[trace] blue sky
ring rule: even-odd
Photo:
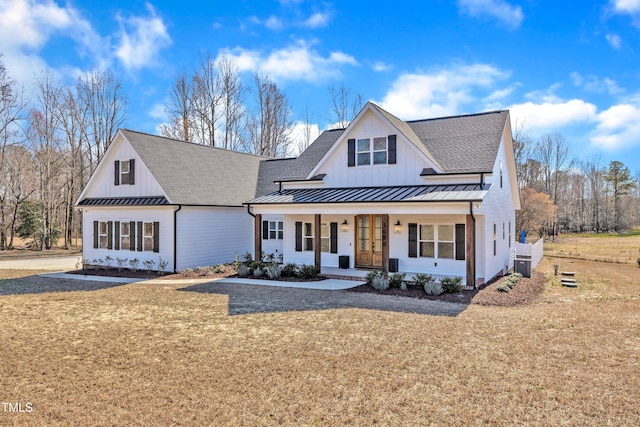
[[[583,160],[599,159],[604,166],[611,160],[621,160],[635,173],[640,171],[640,0],[613,0],[568,2],[527,0],[334,1],[293,0],[176,2],[172,1],[70,1],[0,0],[0,52],[10,74],[19,81],[30,82],[42,68],[48,68],[65,81],[94,66],[108,67],[120,76],[129,100],[128,128],[154,133],[165,118],[162,107],[176,72],[195,68],[204,50],[213,56],[228,55],[235,59],[247,83],[255,70],[269,75],[287,95],[297,121],[308,111],[320,130],[330,125],[330,102],[328,87],[342,84],[405,120],[510,108],[513,123],[523,123],[526,134],[535,140],[541,135],[561,133],[571,148],[573,157]]]

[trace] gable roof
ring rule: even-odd
[[[125,129],[119,130],[133,147],[173,204],[224,206],[240,206],[245,201],[254,198],[260,163],[264,157],[152,135]]]
[[[502,137],[509,114],[507,110],[489,112],[440,118],[411,121],[407,122],[420,140],[442,168],[443,173],[469,173],[492,172]]]
[[[506,124],[509,118],[508,109],[474,114],[410,121],[405,122],[370,101],[363,109],[372,108],[380,114],[432,161],[440,169],[442,174],[488,173],[492,171]],[[257,188],[256,197],[267,194],[271,191],[277,190],[277,185],[272,182],[296,179],[303,180],[308,177],[345,131],[345,129],[326,130],[297,158],[284,161],[266,161],[260,170],[260,181]]]

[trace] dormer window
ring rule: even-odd
[[[348,167],[359,166],[396,164],[396,135],[391,135],[387,137],[361,138],[348,140]]]
[[[114,173],[115,177],[114,184],[117,185],[134,185],[135,181],[135,159],[128,160],[124,160],[120,161],[116,160],[114,163]]]

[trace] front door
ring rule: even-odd
[[[382,215],[360,215],[356,217],[356,248],[355,261],[356,267],[369,267],[382,268],[382,252],[383,220]]]

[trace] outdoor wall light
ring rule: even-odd
[[[348,223],[346,219],[345,219],[341,225],[341,231],[343,232],[347,232],[349,228],[348,227]]]
[[[400,233],[402,231],[401,224],[399,220],[398,219],[394,225],[394,233]]]

